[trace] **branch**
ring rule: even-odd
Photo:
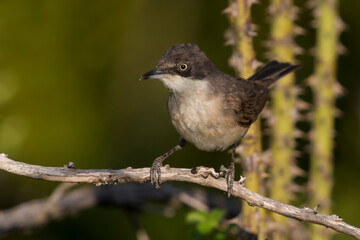
[[[0,212],[0,237],[15,231],[27,232],[30,230],[37,230],[54,221],[63,219],[76,214],[84,210],[92,208],[96,206],[114,206],[121,207],[128,210],[148,210],[147,205],[151,202],[156,202],[172,204],[178,208],[180,203],[196,210],[208,210],[211,208],[216,208],[227,209],[227,215],[231,218],[237,216],[240,211],[240,207],[232,200],[225,200],[225,196],[219,196],[205,193],[196,189],[188,190],[166,186],[156,191],[150,184],[142,184],[134,183],[116,186],[92,187],[87,186],[78,188],[68,191],[75,184],[66,183],[60,185],[48,198],[33,200]]]
[[[149,181],[149,168],[134,169],[130,168],[118,170],[82,170],[64,167],[46,167],[28,164],[11,160],[4,154],[0,154],[0,169],[15,174],[37,179],[41,179],[49,181],[79,183],[90,183],[98,185],[136,182],[143,183]],[[302,209],[289,205],[281,203],[260,195],[247,189],[238,182],[233,185],[233,196],[238,197],[244,200],[251,206],[255,206],[263,208],[282,215],[302,221],[321,225],[360,239],[360,229],[346,223],[339,217],[335,215],[330,216],[319,214],[314,210],[307,208]],[[227,188],[226,179],[216,179],[208,176],[214,171],[212,168],[198,167],[191,170],[189,169],[170,168],[168,165],[161,169],[163,181],[175,181],[190,182],[209,187],[216,188],[225,192]]]

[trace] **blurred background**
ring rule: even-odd
[[[164,50],[177,43],[196,42],[220,70],[233,74],[228,62],[232,49],[224,46],[223,34],[229,25],[227,18],[220,13],[227,5],[228,1],[162,1],[84,1],[56,0],[50,1],[4,0],[0,2],[0,151],[8,154],[11,159],[46,166],[61,166],[73,160],[77,168],[103,168],[150,167],[154,158],[165,152],[177,143],[178,135],[170,123],[166,109],[167,91],[159,81],[155,80],[139,82],[139,76],[155,67]],[[340,1],[340,15],[347,25],[347,30],[341,34],[341,42],[347,49],[347,53],[339,58],[338,80],[346,90],[344,95],[338,99],[337,104],[342,113],[336,122],[335,179],[333,211],[347,222],[359,227],[360,222],[360,32],[358,27],[360,2],[356,0]],[[54,239],[75,238],[79,239],[106,238],[136,239],[123,210],[115,208],[97,208],[83,212],[73,218],[49,225],[41,231],[28,235],[12,234],[6,239]],[[58,184],[34,180],[0,172],[0,209],[6,209],[32,199],[48,196]],[[306,80],[313,72],[314,59],[311,51],[315,44],[315,31],[311,26],[312,14],[305,2],[298,0],[299,11],[298,24],[306,30],[306,34],[295,38],[305,52],[296,58],[304,66],[297,74],[297,83],[306,89],[303,99],[311,100],[311,95],[306,86]],[[142,214],[141,221],[152,239],[159,239],[164,236],[171,239],[183,239],[192,227],[185,220],[186,209],[181,209],[171,218],[154,214]],[[228,153],[206,153],[190,145],[169,159],[170,166],[189,168],[199,165],[218,167],[223,164],[228,166],[230,159]],[[264,44],[270,34],[267,13],[268,0],[253,6],[253,20],[258,27],[254,43],[258,61],[267,62],[264,53],[268,51]],[[309,157],[305,152],[298,162],[303,169],[307,170]],[[334,239],[351,239],[343,235],[336,235]],[[305,140],[302,149],[307,149]],[[180,185],[175,183],[165,183],[169,185]]]

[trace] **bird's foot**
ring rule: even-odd
[[[215,179],[219,179],[221,177],[225,177],[227,184],[227,193],[229,198],[230,198],[232,193],[234,180],[234,176],[235,170],[234,163],[231,163],[229,167],[230,168],[227,168],[222,165],[218,173],[212,168],[207,168],[202,166],[198,167],[194,167],[191,171],[192,174],[199,174],[206,179],[209,175],[215,178]],[[245,177],[240,180],[245,181]]]
[[[161,178],[161,174],[162,160],[163,160],[160,156],[153,161],[153,162],[152,166],[150,170],[150,176],[151,184],[157,189],[161,188],[160,187],[160,184],[162,184]]]
[[[234,180],[234,176],[235,170],[234,163],[231,163],[228,169],[223,166],[221,166],[220,170],[220,174],[221,172],[223,176],[224,174],[227,184],[227,192],[228,198],[230,198],[232,193]]]

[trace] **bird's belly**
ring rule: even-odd
[[[189,142],[193,143],[198,149],[206,151],[218,151],[227,149],[230,146],[238,142],[245,134],[248,128],[241,127],[235,120],[234,116],[230,113],[226,114],[221,106],[218,106],[219,101],[196,101],[189,102],[182,104],[174,109],[168,109],[171,117],[172,123],[182,137]]]

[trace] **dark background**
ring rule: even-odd
[[[164,51],[173,44],[187,42],[196,42],[221,71],[233,73],[227,62],[231,52],[231,47],[224,47],[224,32],[228,26],[228,20],[220,13],[227,5],[227,1],[165,1],[114,1],[57,0],[49,1],[5,0],[0,2],[0,152],[8,153],[10,158],[29,163],[50,166],[62,166],[70,161],[75,162],[77,168],[104,168],[149,167],[154,158],[166,151],[177,143],[178,137],[169,120],[166,110],[167,91],[158,80],[138,82],[141,75],[154,67]],[[334,212],[350,224],[360,227],[360,47],[359,14],[360,2],[356,0],[341,1],[340,13],[348,28],[340,37],[348,52],[339,58],[338,80],[346,89],[345,95],[337,100],[342,114],[336,125]],[[7,239],[56,239],[75,238],[80,239],[105,238],[136,239],[123,210],[114,208],[96,208],[59,223],[55,223],[32,235],[12,235]],[[5,209],[31,199],[48,196],[58,184],[33,180],[0,172],[0,209]],[[191,226],[185,222],[186,210],[180,210],[171,218],[155,214],[144,214],[140,219],[152,239],[159,239],[165,236],[171,239],[187,238]],[[295,39],[305,51],[297,59],[304,67],[297,73],[299,86],[306,87],[306,77],[312,75],[314,62],[311,53],[315,43],[315,31],[311,27],[312,13],[304,1],[295,1],[300,9],[297,23],[307,30],[306,34]],[[171,166],[188,168],[198,165],[218,167],[229,162],[229,154],[202,152],[190,145],[170,158]],[[269,24],[266,8],[268,1],[261,1],[253,10],[253,21],[258,24],[258,35],[254,40],[258,60],[266,62],[264,42],[268,37]],[[303,149],[304,153],[299,163],[305,170],[308,165],[307,153]],[[311,100],[310,90],[306,88],[305,99]],[[336,239],[351,239],[338,234]]]

